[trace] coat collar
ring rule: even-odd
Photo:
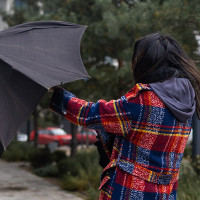
[[[151,90],[150,86],[147,84],[137,83],[133,88],[129,90],[126,96],[128,99],[129,95],[131,98],[136,97],[139,93],[140,91],[145,90]]]

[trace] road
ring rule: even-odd
[[[38,177],[21,167],[22,163],[8,163],[4,161],[0,160],[0,200],[83,200],[83,199],[67,192],[62,190],[57,186],[47,181],[42,178]]]

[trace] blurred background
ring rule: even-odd
[[[155,32],[159,32],[173,36],[177,40],[187,53],[195,62],[198,68],[200,65],[200,0],[194,0],[89,0],[85,1],[77,0],[55,0],[51,1],[45,0],[0,0],[0,31],[12,26],[30,21],[51,20],[56,20],[76,23],[88,26],[81,42],[81,53],[84,64],[91,78],[88,80],[82,80],[69,83],[63,86],[80,98],[90,101],[96,101],[101,98],[106,100],[117,99],[133,87],[132,75],[130,65],[134,42],[141,37],[147,34]],[[84,129],[74,126],[66,120],[49,110],[48,105],[52,94],[47,93],[43,98],[38,106],[32,115],[17,134],[16,139],[4,154],[3,159],[10,161],[30,161],[33,172],[41,176],[50,176],[62,182],[62,188],[69,190],[75,190],[81,192],[86,199],[96,199],[98,195],[97,189],[99,182],[98,178],[101,170],[98,164],[98,156],[94,144],[96,140],[96,131]],[[180,177],[179,190],[180,190],[178,198],[182,200],[192,199],[196,200],[200,198],[200,127],[199,122],[195,117],[193,130],[190,135],[184,156]],[[50,160],[44,161],[49,156]]]

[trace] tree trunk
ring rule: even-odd
[[[27,120],[26,129],[26,133],[28,138],[27,141],[30,142],[30,119]]]
[[[123,65],[123,60],[122,59],[118,59],[118,68],[120,69]]]
[[[121,78],[119,78],[118,83],[118,89],[119,87],[118,94],[119,92],[118,97],[119,97],[123,95],[123,82]],[[118,70],[120,70],[123,66],[123,60],[122,59],[118,59]]]
[[[76,154],[77,150],[77,146],[76,133],[76,129],[74,124],[72,122],[71,125],[71,132],[72,136],[71,145],[71,157],[74,157]]]
[[[34,145],[36,149],[38,146],[38,114],[37,107],[33,113],[34,119],[34,129],[35,133],[34,138]]]
[[[199,147],[200,141],[200,121],[197,116],[196,111],[193,117],[192,128],[193,126],[193,132],[192,147],[192,158],[194,159],[199,156],[200,156],[200,145]]]
[[[90,130],[86,129],[86,147],[88,150],[89,146],[89,131]]]

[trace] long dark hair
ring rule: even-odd
[[[196,68],[195,64],[188,56],[178,43],[174,38],[168,35],[163,35],[159,33],[154,33],[146,36],[136,41],[134,46],[134,50],[132,58],[132,66],[133,76],[135,83],[141,82],[142,83],[147,83],[156,82],[162,80],[167,79],[173,76],[187,78],[193,86],[195,92],[196,98],[196,104],[198,117],[200,118],[200,71]]]

